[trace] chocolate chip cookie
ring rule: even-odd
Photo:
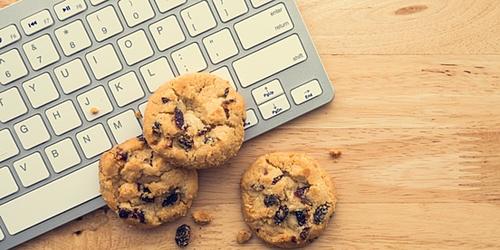
[[[172,221],[186,214],[197,194],[198,186],[198,178],[196,170],[173,168],[171,164],[154,152],[141,136],[127,141],[114,147],[109,151],[103,154],[101,158],[99,176],[102,197],[111,209],[117,213],[119,217],[129,223],[149,227],[159,226],[163,223]]]
[[[325,170],[321,168],[315,160],[302,153],[281,152],[268,154],[257,159],[244,173],[241,180],[242,210],[245,221],[258,237],[272,245],[285,248],[302,247],[313,241],[323,232],[334,213],[336,201],[334,185]]]
[[[199,169],[219,166],[238,152],[244,139],[244,129],[243,124],[246,116],[244,100],[230,85],[228,81],[207,73],[198,73],[181,76],[167,83],[158,89],[149,99],[144,117],[144,135],[152,149],[175,164],[187,168]]]

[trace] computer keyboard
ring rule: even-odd
[[[0,11],[0,249],[10,248],[41,234],[104,205],[100,196],[97,176],[99,155],[114,145],[142,133],[141,120],[136,111],[144,112],[147,97],[166,81],[182,74],[202,71],[211,72],[229,80],[233,87],[245,97],[247,106],[246,141],[327,103],[333,99],[334,91],[293,0],[286,0],[98,0],[24,0]]]

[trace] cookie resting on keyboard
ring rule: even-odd
[[[158,89],[149,99],[144,116],[144,136],[153,150],[165,157],[174,164],[187,168],[199,169],[219,166],[238,153],[244,138],[244,131],[243,124],[246,117],[243,97],[231,88],[229,82],[210,74],[199,73],[186,75],[173,80]]]
[[[241,179],[242,207],[244,219],[257,236],[270,244],[280,247],[289,248],[302,247],[313,241],[326,229],[329,219],[333,216],[336,202],[334,185],[326,172],[318,164],[315,160],[302,153],[284,153],[272,153],[259,157],[246,171]]]
[[[102,196],[110,208],[117,213],[120,218],[131,224],[139,225],[143,227],[154,227],[186,215],[188,210],[197,194],[198,186],[198,176],[195,170],[180,169],[174,168],[150,149],[143,138],[139,137],[127,141],[114,147],[109,151],[103,154],[101,158],[99,176]]]

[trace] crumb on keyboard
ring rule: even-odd
[[[213,219],[213,218],[207,211],[203,210],[197,210],[192,213],[192,217],[195,223],[201,225],[205,225],[210,223]]]
[[[99,113],[99,109],[97,107],[93,107],[90,109],[90,113],[93,115],[97,115]]]
[[[330,155],[333,159],[338,159],[342,156],[342,152],[340,151],[332,150],[331,149],[329,153]]]
[[[244,230],[240,230],[237,235],[237,241],[239,244],[243,244],[249,241],[252,237],[252,233],[251,231],[247,229],[242,229]]]

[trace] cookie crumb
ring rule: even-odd
[[[340,151],[330,150],[329,155],[330,153],[330,156],[334,159],[338,159],[342,156],[342,152]]]
[[[138,119],[142,119],[143,117],[142,113],[140,111],[136,111],[135,113],[135,117]]]
[[[247,229],[244,229],[239,231],[237,237],[237,241],[239,244],[243,244],[249,241],[252,237],[252,232]]]
[[[200,225],[206,225],[210,223],[213,219],[213,218],[207,211],[203,210],[197,210],[192,213],[192,217],[195,223],[199,224]]]
[[[97,107],[93,107],[90,109],[90,113],[93,115],[97,115],[99,113],[99,109]]]

